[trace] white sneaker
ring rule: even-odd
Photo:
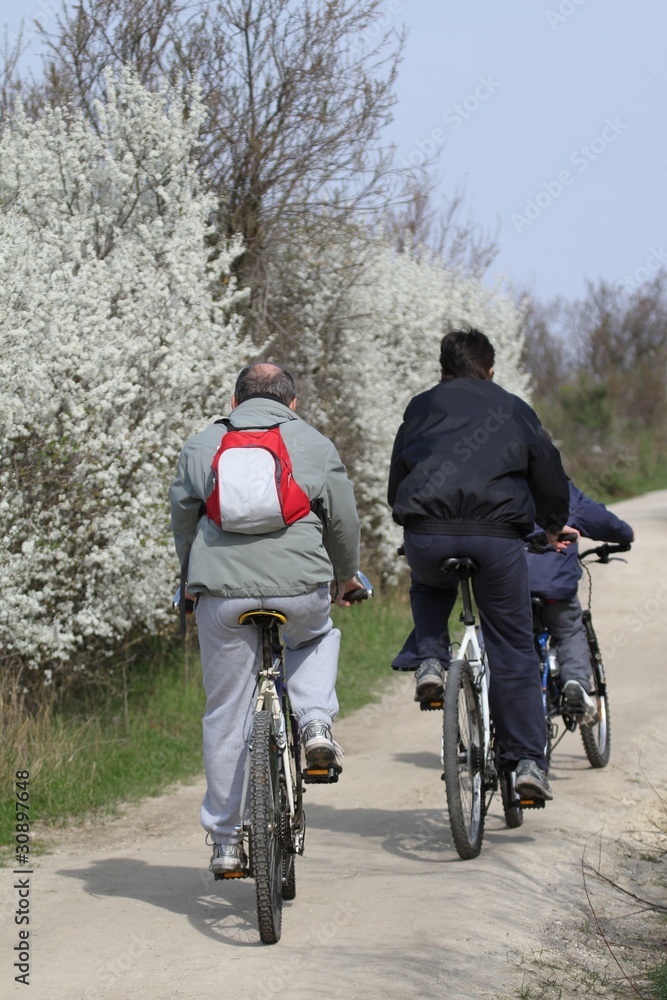
[[[562,690],[565,712],[581,724],[592,725],[599,721],[599,717],[596,705],[594,701],[578,680],[567,680]]]
[[[213,855],[208,869],[214,874],[222,874],[230,872],[243,872],[247,866],[247,860],[242,843],[224,844],[213,843]]]
[[[307,768],[328,768],[333,767],[339,774],[342,770],[341,759],[344,755],[341,746],[333,740],[330,727],[326,723],[315,720],[306,724],[301,734],[306,760]]]

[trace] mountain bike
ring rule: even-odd
[[[443,708],[442,759],[450,826],[456,850],[462,859],[471,859],[479,855],[483,839],[485,819],[494,794],[500,789],[504,815],[507,825],[513,829],[522,825],[524,808],[542,808],[545,802],[538,799],[520,799],[515,789],[515,772],[502,766],[499,759],[493,722],[490,715],[488,695],[489,669],[481,631],[477,625],[472,605],[470,580],[479,567],[475,560],[463,557],[446,559],[441,565],[442,572],[455,573],[460,580],[463,609],[460,618],[464,628],[457,655],[448,666],[443,701],[433,700],[421,703],[422,711]]]
[[[596,562],[606,564],[619,557],[615,553],[628,552],[630,545],[612,545],[606,543],[581,553],[578,557],[588,576],[588,596],[587,607],[583,610],[582,617],[589,649],[594,689],[591,696],[596,704],[596,721],[589,723],[579,723],[567,713],[567,707],[563,697],[556,652],[550,645],[551,637],[543,619],[544,600],[532,597],[535,641],[541,667],[544,712],[546,717],[547,735],[546,758],[549,766],[552,754],[567,732],[573,732],[579,728],[587,759],[593,768],[604,768],[610,759],[611,733],[608,692],[603,661],[591,615],[592,579],[584,560],[595,554]]]
[[[261,631],[261,661],[255,693],[248,754],[245,765],[238,833],[243,842],[248,862],[245,870],[216,874],[215,879],[253,878],[255,882],[258,924],[261,941],[267,944],[277,943],[281,937],[283,900],[293,900],[296,896],[295,859],[304,852],[306,821],[303,805],[304,785],[312,783],[334,783],[338,781],[338,769],[333,766],[324,767],[302,766],[299,727],[290,706],[279,627],[288,621],[284,613],[269,609],[255,609],[239,615],[239,625],[252,624]],[[372,597],[373,587],[363,574],[358,573],[364,586],[344,595],[345,600],[355,603]]]

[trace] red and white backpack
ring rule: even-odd
[[[225,531],[247,534],[261,534],[273,532],[292,524],[311,512],[311,501],[304,491],[294,480],[291,460],[280,431],[280,425],[259,429],[235,429],[226,421],[222,421],[228,426],[212,463],[214,482],[213,489],[206,502],[207,517]]]

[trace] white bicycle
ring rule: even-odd
[[[452,660],[448,669],[443,701],[421,706],[425,708],[443,708],[442,759],[451,832],[458,853],[463,860],[479,856],[483,839],[485,820],[493,795],[500,788],[505,819],[510,828],[522,826],[524,808],[541,808],[545,803],[538,799],[520,799],[515,789],[515,772],[502,767],[499,763],[493,723],[490,715],[488,694],[489,674],[483,639],[472,608],[470,578],[479,567],[475,560],[461,557],[448,559],[441,564],[442,571],[456,574],[460,580],[463,608],[461,618],[464,628],[456,659]]]

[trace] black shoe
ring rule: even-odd
[[[441,700],[444,695],[444,668],[440,661],[434,658],[428,658],[421,663],[415,674],[416,687],[415,694],[415,700],[420,702],[434,700]]]
[[[554,799],[546,771],[539,767],[535,761],[530,758],[519,761],[516,768],[515,787],[520,798],[537,798],[548,801]]]

